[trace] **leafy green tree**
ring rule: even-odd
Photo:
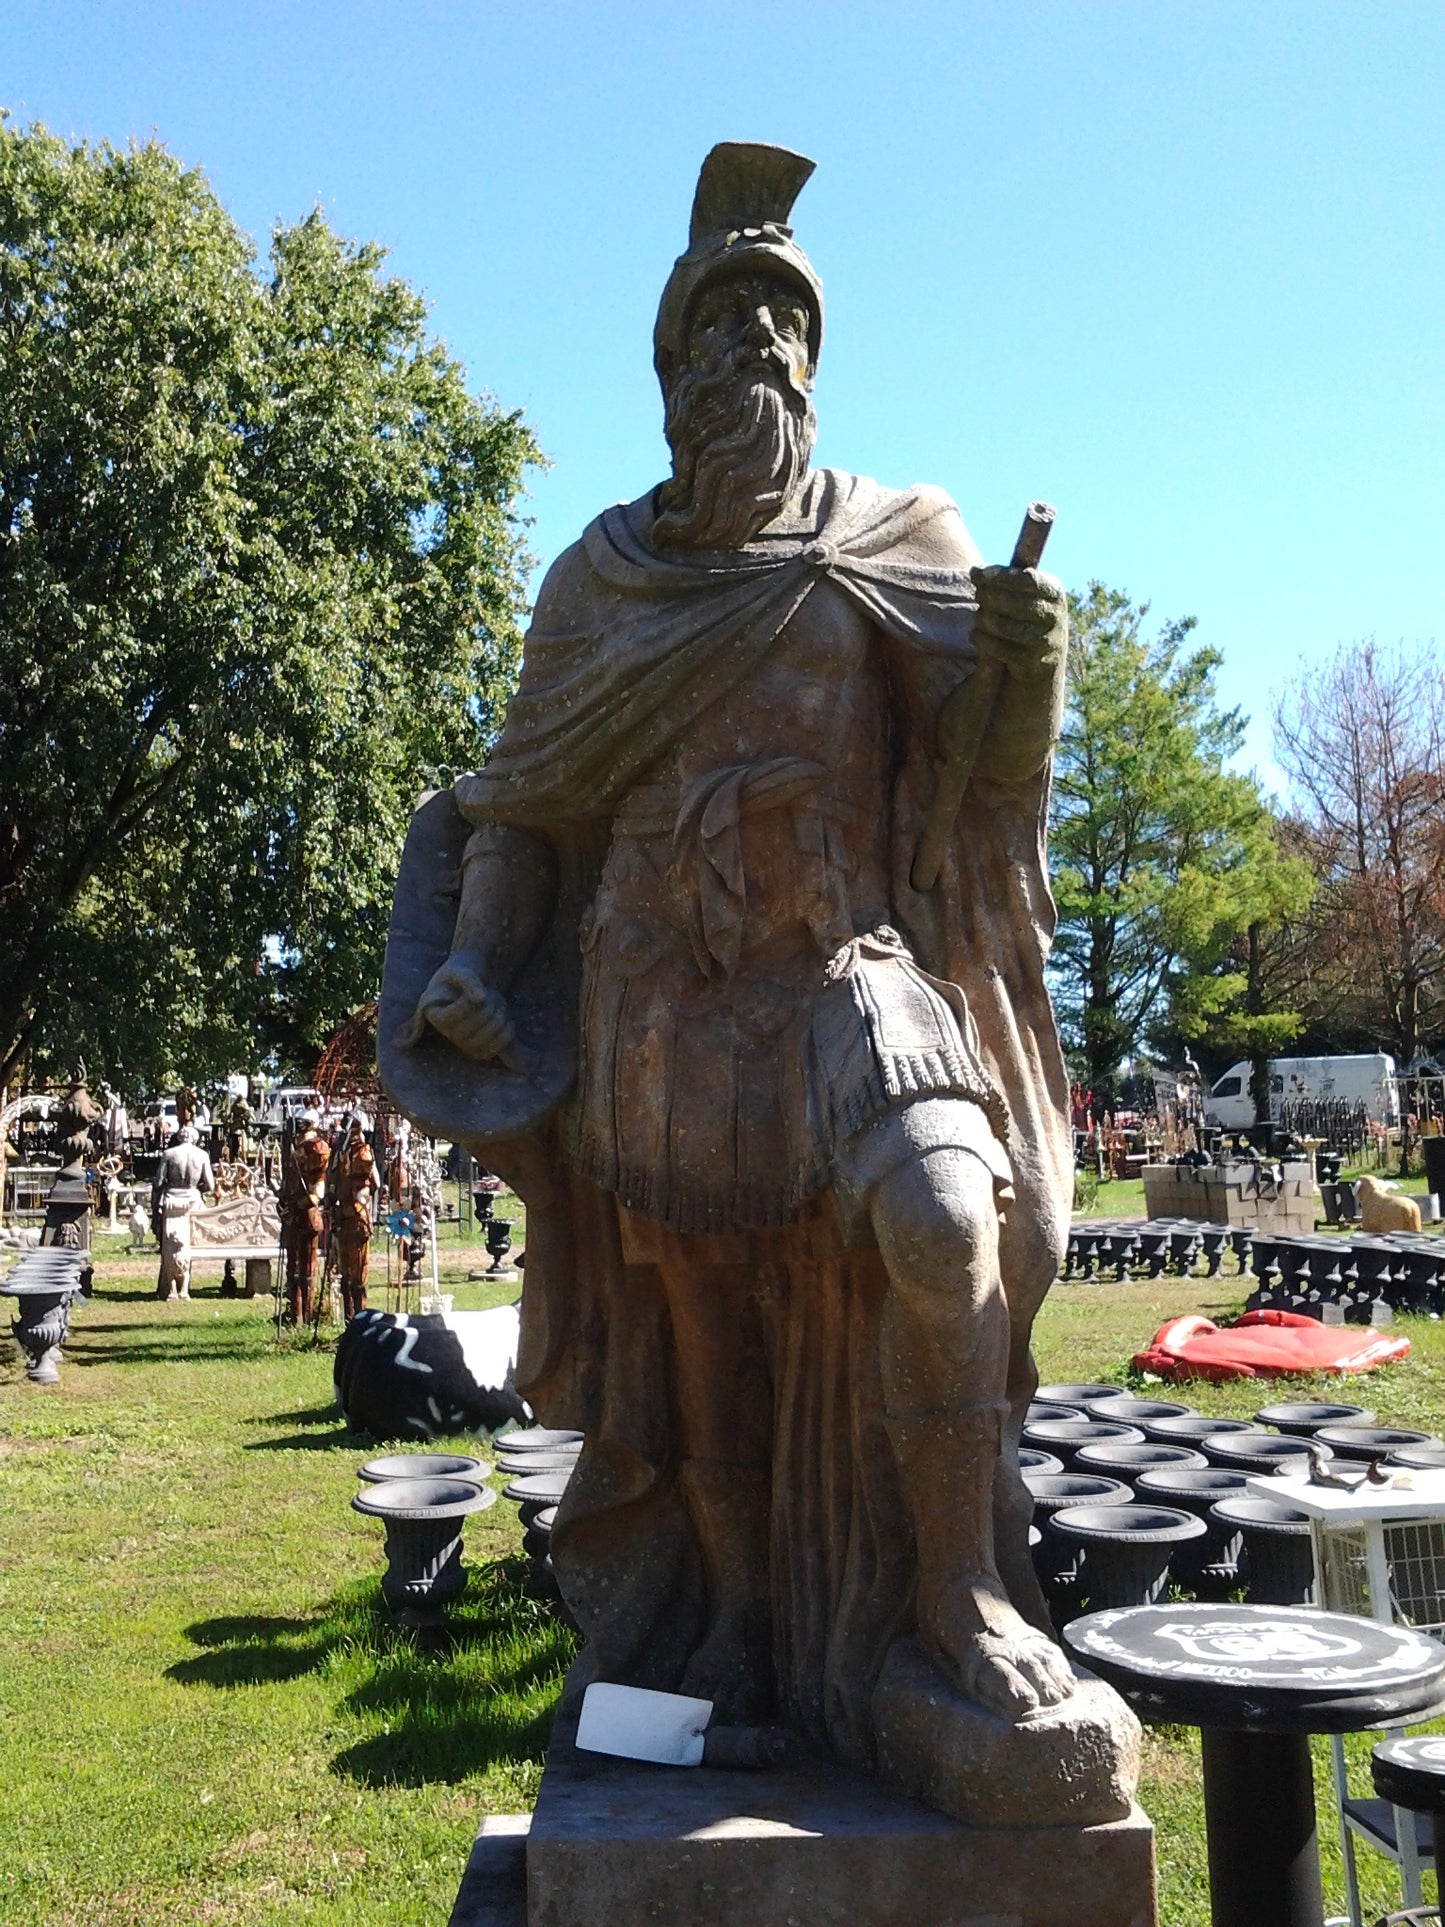
[[[474,765],[496,729],[517,659],[527,558],[516,513],[525,470],[539,455],[521,416],[468,393],[462,370],[427,333],[422,299],[382,269],[382,249],[341,240],[318,214],[274,232],[264,269],[205,181],[154,142],[119,153],[0,120],[0,1085],[22,1061],[86,1049],[93,1072],[130,1082],[251,1065],[270,1050],[300,1061],[378,982],[391,880],[421,771]]]
[[[1193,618],[1166,623],[1151,640],[1143,634],[1148,608],[1097,582],[1070,600],[1072,631],[1066,716],[1056,760],[1050,825],[1053,883],[1060,916],[1051,969],[1066,1045],[1080,1075],[1098,1089],[1110,1089],[1124,1060],[1148,1045],[1207,1038],[1213,1049],[1247,1054],[1285,1042],[1298,1026],[1292,1012],[1270,1006],[1240,956],[1251,926],[1270,928],[1310,893],[1308,866],[1281,856],[1255,781],[1224,767],[1243,741],[1244,717],[1215,705],[1216,651],[1187,647]]]

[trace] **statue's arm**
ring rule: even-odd
[[[1036,570],[977,566],[971,571],[979,604],[971,623],[971,637],[979,664],[994,663],[1002,672],[984,718],[975,716],[981,693],[972,673],[958,683],[937,707],[937,755],[946,763],[956,752],[956,739],[978,745],[972,756],[972,774],[989,785],[1020,783],[1036,778],[1047,766],[1062,726],[1068,635],[1067,599],[1060,584]]]
[[[537,834],[496,823],[483,823],[467,842],[461,870],[459,907],[448,959],[434,974],[398,1042],[407,1047],[418,1043],[430,1025],[466,1056],[479,1062],[498,1061],[515,1069],[525,1069],[507,1002],[513,983],[534,954],[550,922],[556,899],[556,857],[549,843]]]
[[[974,633],[981,653],[1003,660],[1004,673],[975,765],[976,773],[989,783],[1017,783],[1034,779],[1047,767],[1061,731],[1065,699],[1068,634],[1067,600],[1061,584],[1035,570],[993,569],[974,572],[980,605]]]

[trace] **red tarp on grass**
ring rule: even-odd
[[[1169,1378],[1219,1379],[1327,1372],[1358,1373],[1405,1358],[1410,1348],[1408,1338],[1387,1336],[1373,1328],[1329,1327],[1302,1315],[1269,1309],[1245,1312],[1235,1325],[1222,1329],[1198,1313],[1174,1319],[1159,1329],[1148,1348],[1133,1357],[1133,1367]]]

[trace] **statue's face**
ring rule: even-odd
[[[688,333],[689,363],[693,368],[707,368],[722,356],[752,352],[760,361],[779,360],[798,389],[808,389],[808,313],[797,293],[783,277],[755,273],[735,278],[720,278],[705,287],[694,306]]]
[[[665,545],[722,551],[742,546],[778,515],[806,474],[814,436],[808,357],[808,313],[786,277],[753,272],[718,278],[700,290],[690,318],[687,361],[666,392],[666,432],[673,455],[673,477],[660,489],[653,538]]]

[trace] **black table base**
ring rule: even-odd
[[[1313,1772],[1307,1734],[1265,1734],[1207,1729],[1202,1733],[1202,1762],[1213,1927],[1322,1927],[1324,1908],[1317,1846]]]

